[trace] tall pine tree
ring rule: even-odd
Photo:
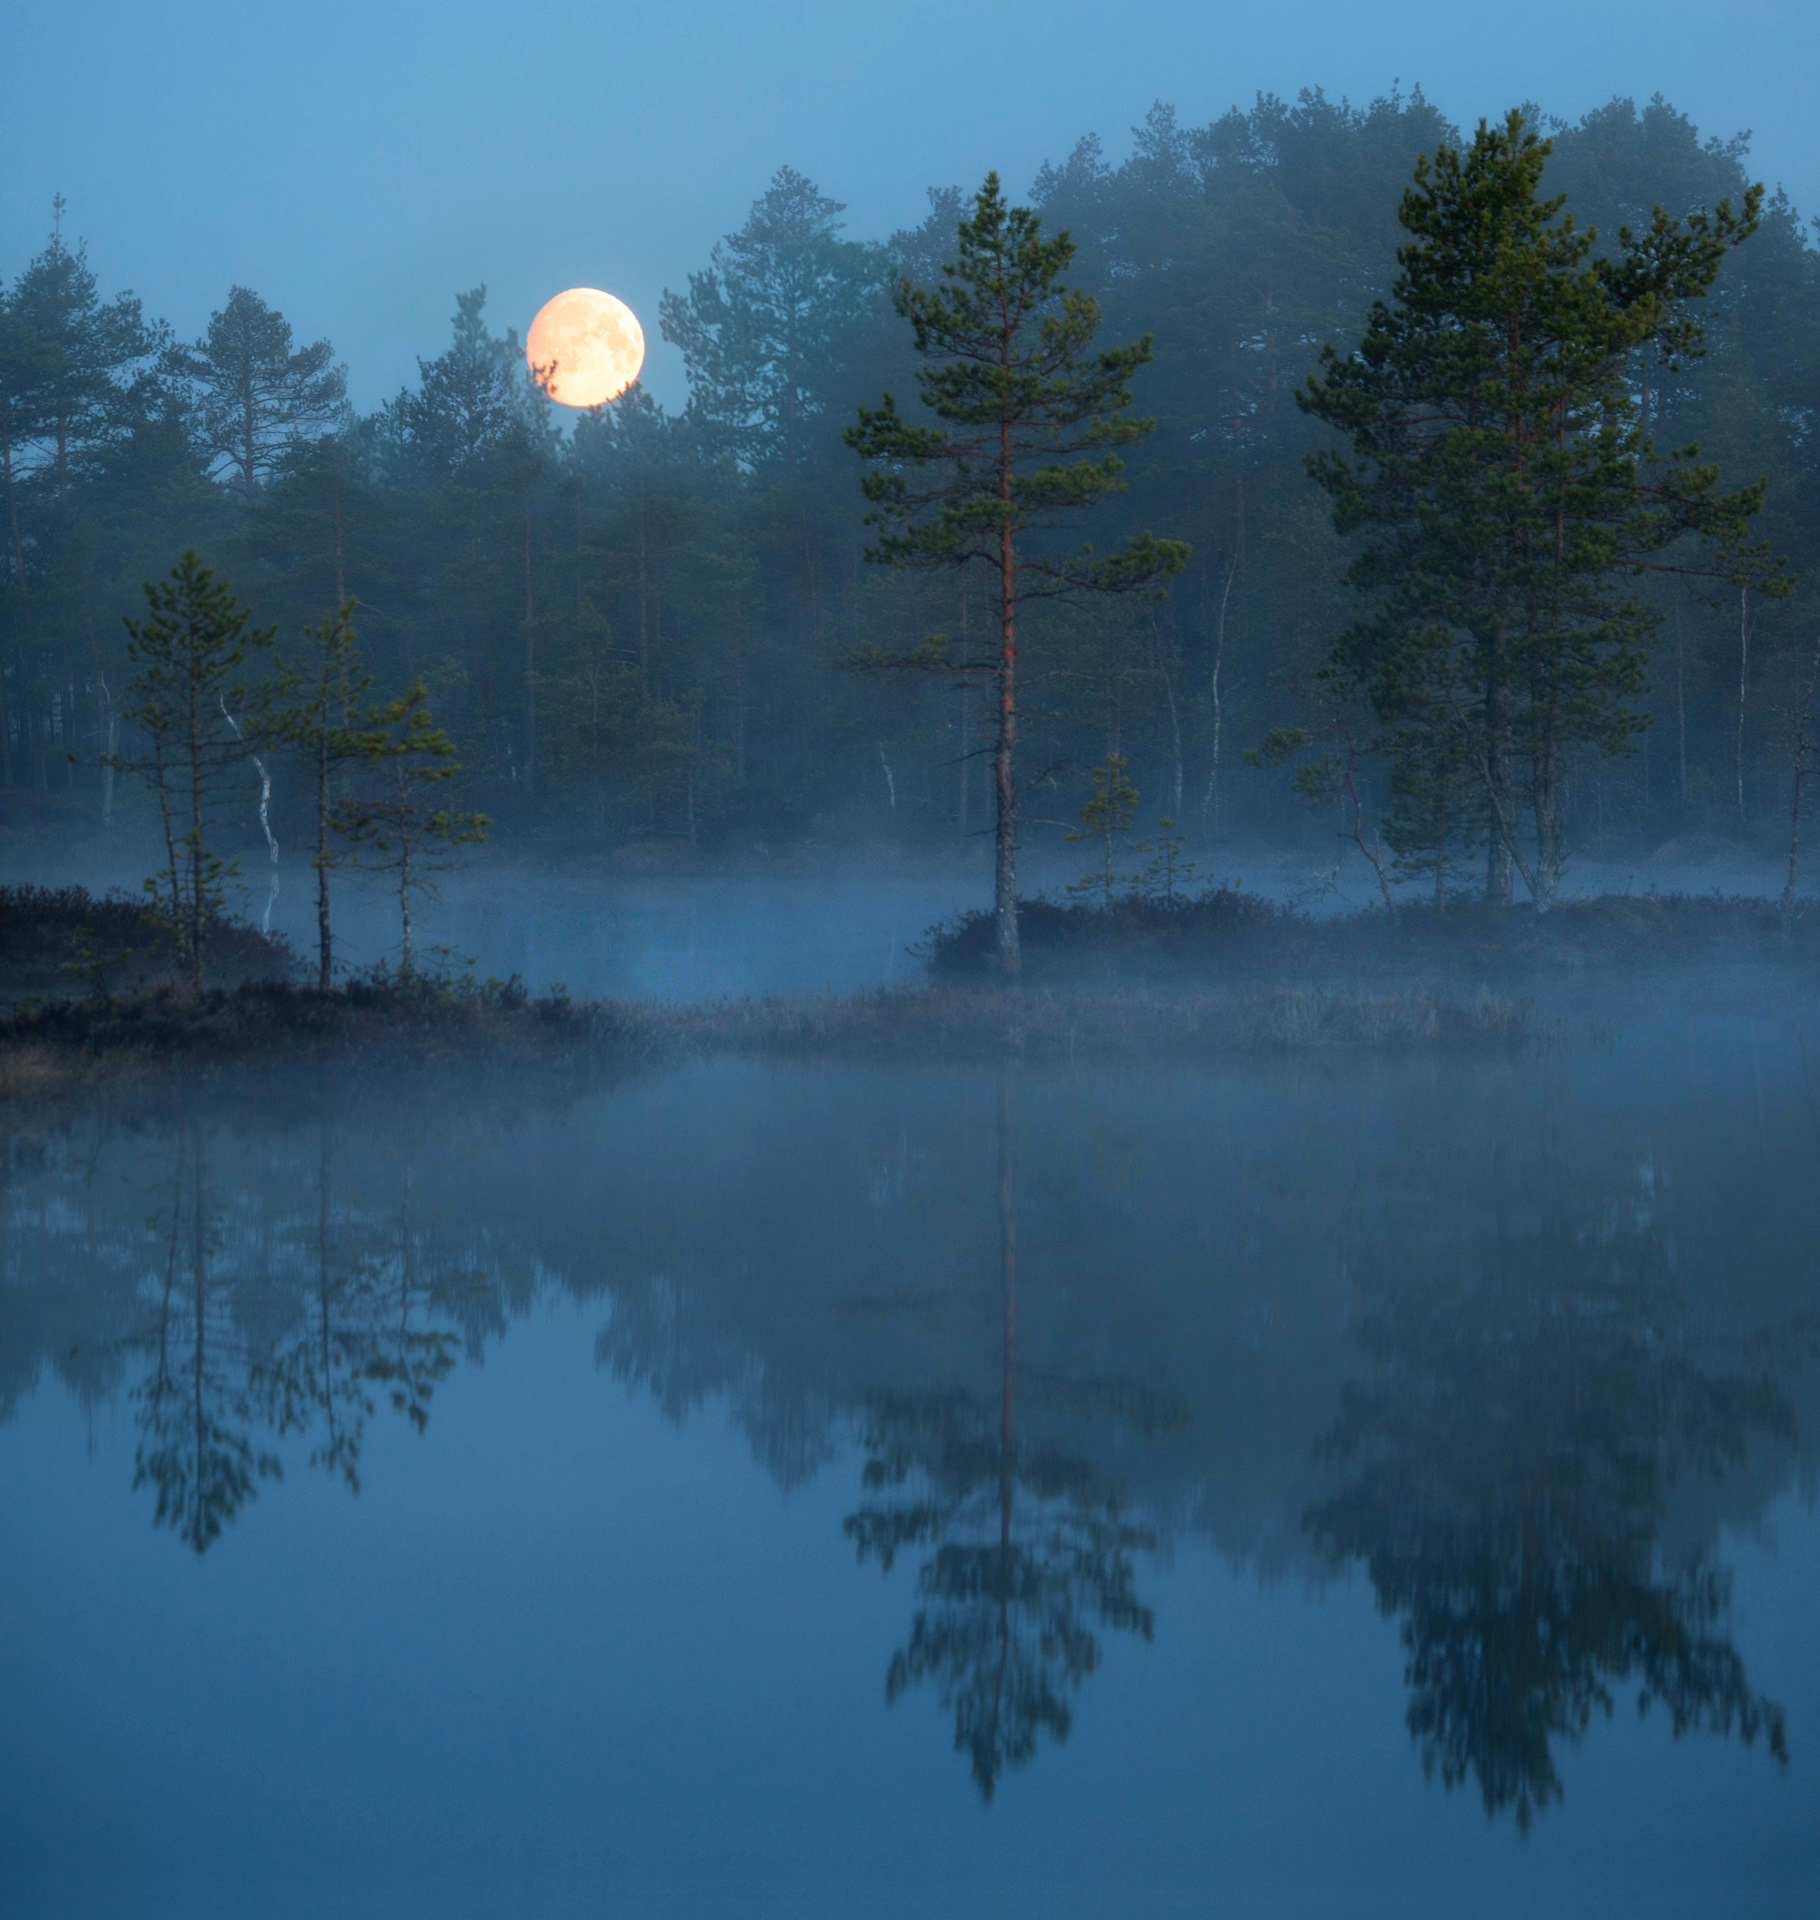
[[[1114,450],[1152,431],[1154,421],[1127,416],[1133,377],[1153,357],[1149,336],[1129,346],[1092,350],[1101,315],[1093,296],[1059,283],[1075,252],[1067,232],[1046,238],[1036,212],[1008,205],[996,174],[990,174],[958,231],[958,253],[937,289],[901,279],[893,298],[927,364],[917,375],[918,395],[932,423],[907,420],[888,392],[878,409],[861,408],[847,441],[872,467],[863,484],[877,538],[866,557],[891,566],[951,568],[980,563],[994,574],[999,611],[996,658],[956,663],[962,672],[988,675],[997,693],[995,913],[1001,971],[1019,973],[1015,760],[1018,615],[1024,601],[1082,593],[1119,594],[1151,587],[1182,569],[1189,557],[1187,545],[1139,533],[1112,555],[1064,548],[1055,536],[1073,514],[1122,489],[1124,465]]]
[[[1540,186],[1550,147],[1516,113],[1419,163],[1399,214],[1408,235],[1389,302],[1377,302],[1357,352],[1327,350],[1300,403],[1349,439],[1352,450],[1311,454],[1308,471],[1332,497],[1337,531],[1366,536],[1348,576],[1371,606],[1340,641],[1334,665],[1367,694],[1380,719],[1404,731],[1429,725],[1450,734],[1480,778],[1488,819],[1487,895],[1508,902],[1517,868],[1539,907],[1553,899],[1565,861],[1564,796],[1571,747],[1622,752],[1637,732],[1649,642],[1662,616],[1632,584],[1641,571],[1665,570],[1780,587],[1782,576],[1763,548],[1748,546],[1750,520],[1764,504],[1762,483],[1727,494],[1691,445],[1660,456],[1641,423],[1635,370],[1640,354],[1671,369],[1703,353],[1703,333],[1686,308],[1712,288],[1725,255],[1757,227],[1762,189],[1679,221],[1658,210],[1643,234],[1622,227],[1609,254]],[[1519,827],[1524,780],[1534,839],[1527,850]]]

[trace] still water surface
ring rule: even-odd
[[[133,1126],[99,1117],[9,1138],[0,1307],[0,1909],[10,1915],[1805,1913],[1820,1875],[1820,1378],[1815,1363],[1820,1134],[1806,1012],[1687,1018],[1535,1058],[1140,1074],[700,1066],[567,1100],[287,1088]]]

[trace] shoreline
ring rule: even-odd
[[[1532,1003],[1481,992],[1470,999],[1286,985],[1159,993],[1140,988],[1094,992],[933,985],[796,999],[757,998],[673,1007],[531,996],[514,983],[478,985],[421,977],[394,983],[357,982],[328,992],[270,980],[202,992],[169,982],[127,995],[51,1002],[0,1020],[0,1102],[10,1105],[148,1079],[216,1079],[239,1072],[331,1067],[390,1073],[437,1069],[503,1069],[552,1081],[604,1081],[628,1073],[711,1057],[833,1058],[912,1062],[1230,1059],[1250,1055],[1511,1047],[1536,1037]]]
[[[1705,1001],[1735,973],[1783,979],[1820,979],[1820,909],[1802,904],[1785,920],[1767,897],[1612,896],[1539,914],[1467,908],[1441,915],[1362,913],[1321,922],[1228,888],[1170,902],[1132,897],[1107,910],[1028,903],[1025,977],[1006,987],[979,953],[984,915],[968,914],[932,935],[921,982],[843,992],[715,998],[679,1003],[531,994],[522,983],[431,973],[358,975],[325,993],[297,981],[298,959],[284,944],[226,922],[222,949],[255,974],[199,991],[165,973],[112,990],[96,964],[88,988],[20,997],[0,1022],[0,1102],[10,1107],[117,1084],[325,1067],[369,1076],[459,1071],[513,1074],[546,1088],[602,1084],[631,1072],[709,1057],[955,1062],[1107,1060],[1209,1062],[1255,1057],[1477,1052],[1523,1046],[1562,1031],[1561,1003],[1594,997],[1603,1024],[1696,984]],[[47,910],[12,927],[12,967],[46,973],[61,937],[98,962],[97,911],[127,916],[128,902],[93,904],[74,891],[9,897]],[[167,971],[170,959],[141,945],[133,960]]]

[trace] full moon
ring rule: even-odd
[[[553,400],[568,406],[586,409],[618,396],[637,378],[645,353],[644,335],[635,314],[615,296],[592,288],[574,288],[558,294],[542,307],[531,324],[526,341],[527,362]]]

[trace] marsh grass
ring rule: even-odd
[[[1532,1036],[1530,1007],[1485,993],[1458,1003],[1426,993],[1339,993],[1304,987],[1246,992],[1076,994],[974,987],[900,989],[799,1001],[764,999],[675,1008],[529,996],[518,982],[367,976],[329,993],[285,982],[256,982],[199,993],[172,981],[129,995],[47,1003],[0,1020],[0,1100],[23,1102],[121,1079],[262,1072],[309,1064],[391,1080],[449,1069],[482,1068],[555,1084],[593,1082],[682,1059],[730,1055],[931,1061],[1108,1058],[1157,1061],[1254,1053],[1512,1045]]]

